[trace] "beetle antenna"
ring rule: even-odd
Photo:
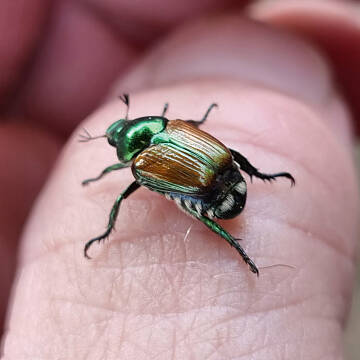
[[[122,102],[127,106],[127,110],[125,120],[128,120],[129,106],[129,95],[124,93],[121,97],[121,94],[119,97]]]
[[[106,135],[94,136],[96,137],[91,136],[91,135],[86,128],[83,128],[83,129],[85,133],[86,134],[79,134],[80,139],[79,142],[87,142],[91,140],[100,138],[105,137],[106,137]]]

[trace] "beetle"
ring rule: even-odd
[[[130,167],[135,180],[117,197],[110,212],[107,228],[104,233],[88,241],[84,248],[84,257],[90,258],[88,254],[89,247],[95,242],[99,242],[107,238],[113,229],[119,210],[121,202],[142,186],[163,195],[169,200],[173,200],[179,208],[192,217],[197,219],[235,248],[253,273],[260,274],[257,267],[234,237],[213,220],[216,219],[230,219],[239,215],[245,206],[247,194],[247,184],[240,171],[247,173],[251,180],[255,177],[270,182],[280,177],[289,178],[292,186],[296,184],[294,177],[289,172],[280,172],[272,174],[262,173],[256,168],[240,153],[227,147],[214,137],[198,128],[207,120],[212,109],[217,107],[217,103],[212,103],[201,120],[170,120],[165,117],[169,105],[165,103],[161,116],[144,116],[132,120],[128,120],[129,106],[129,95],[125,94],[120,98],[125,104],[127,109],[125,118],[118,120],[109,126],[104,135],[93,137],[86,131],[85,135],[81,135],[81,141],[85,142],[101,137],[106,137],[110,145],[116,148],[117,155],[119,162],[104,169],[97,177],[84,180],[81,185],[86,185],[100,179],[105,175],[113,171]]]

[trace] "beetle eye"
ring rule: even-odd
[[[112,146],[116,146],[116,144],[113,137],[108,137],[107,140],[108,138],[108,143]]]

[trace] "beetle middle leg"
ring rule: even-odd
[[[293,186],[295,185],[295,180],[293,176],[289,173],[287,172],[282,172],[271,174],[266,174],[259,172],[257,168],[256,168],[252,165],[250,163],[245,157],[236,151],[232,149],[230,149],[236,163],[240,164],[240,169],[247,173],[250,177],[251,181],[253,176],[254,176],[261,179],[265,181],[269,181],[274,180],[278,177],[284,177],[290,179],[292,187]]]
[[[94,242],[103,240],[108,237],[112,230],[113,230],[114,226],[122,200],[125,199],[131,194],[139,188],[141,186],[135,181],[128,186],[126,190],[119,195],[114,203],[109,216],[109,220],[107,228],[107,230],[101,235],[88,241],[85,245],[84,250],[84,256],[89,259],[91,259],[90,258],[87,253],[87,252],[89,248]]]
[[[122,169],[130,166],[121,163],[117,163],[104,169],[100,174],[100,175],[94,178],[87,179],[82,182],[82,185],[86,185],[92,182],[96,181],[100,179],[105,175],[112,171]]]
[[[201,120],[187,120],[187,122],[193,125],[198,126],[204,123],[207,119],[209,115],[209,114],[214,107],[218,107],[218,104],[214,103],[212,103],[207,110],[205,114]]]
[[[259,272],[257,267],[253,261],[250,258],[245,251],[238,242],[239,239],[236,239],[218,224],[214,221],[190,208],[180,205],[184,211],[188,213],[192,216],[199,220],[209,228],[209,229],[217,234],[227,241],[231,246],[235,248],[240,255],[244,261],[249,267],[252,272],[259,276]]]

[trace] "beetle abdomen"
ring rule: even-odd
[[[211,210],[213,211],[215,217],[221,219],[230,219],[235,217],[242,211],[244,207],[246,202],[247,190],[246,181],[242,180],[236,183],[235,183],[233,187],[229,190],[221,200],[221,201],[217,202]]]
[[[214,203],[209,199],[205,199],[201,197],[187,195],[175,193],[165,193],[165,197],[169,200],[174,200],[179,208],[186,211],[195,211],[200,215],[204,215],[211,219],[215,218],[222,219],[230,219],[235,217],[242,212],[246,202],[247,192],[246,181],[242,180],[236,183],[215,200],[216,195],[213,197]]]

